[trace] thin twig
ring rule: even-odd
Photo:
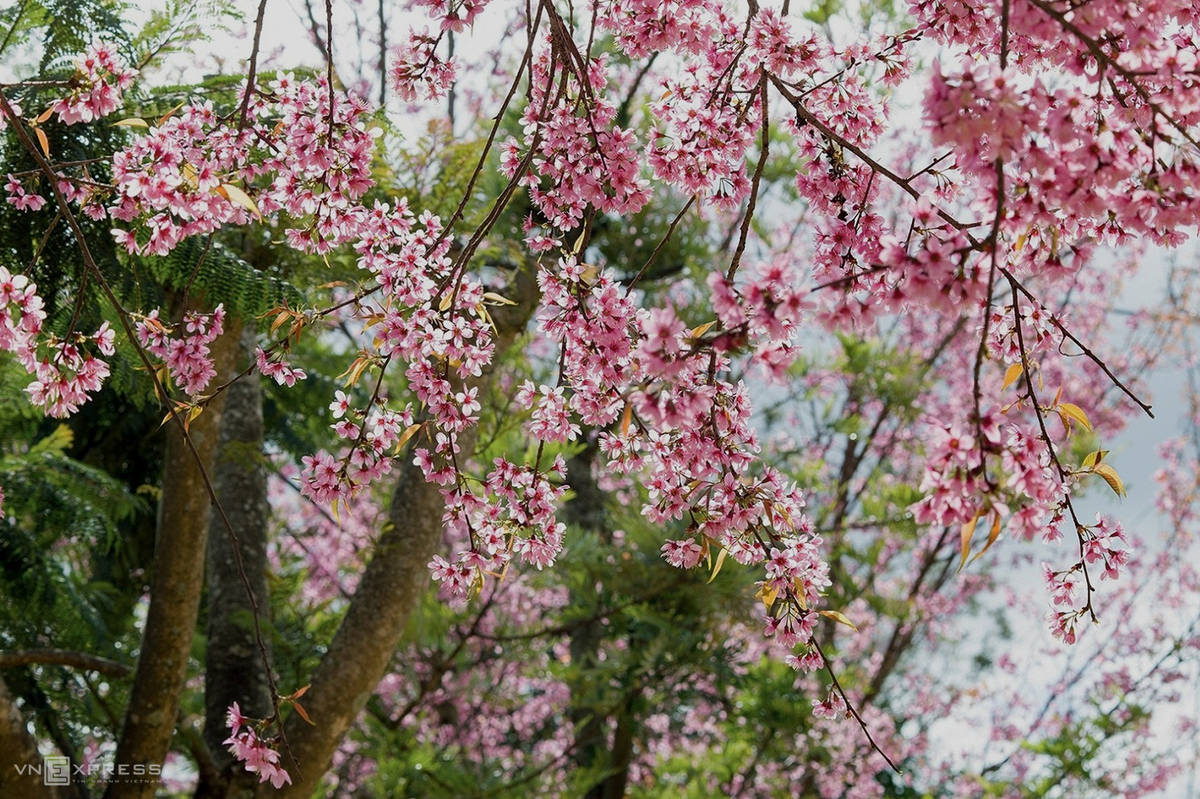
[[[264,21],[267,0],[260,0],[257,13],[251,54],[249,60],[247,74],[247,81],[239,115],[239,128],[244,128],[247,123],[250,98],[254,91],[257,69],[257,62],[260,46],[261,35]]]
[[[867,725],[858,712],[842,687],[829,661],[822,649],[815,635],[811,640],[812,645],[822,659],[834,687],[845,703],[848,711],[859,725],[871,746],[886,762],[895,773],[904,774],[875,741]]]

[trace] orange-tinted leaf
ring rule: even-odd
[[[182,421],[186,431],[189,422],[195,416],[191,413],[199,406],[189,406],[187,403],[176,401],[173,409],[166,414],[159,426],[160,428],[165,425],[174,416],[179,415],[183,417]],[[165,370],[165,364],[162,368]]]
[[[38,127],[33,127],[32,129],[46,158],[50,158],[51,157],[48,139],[44,131]]]
[[[155,367],[155,374],[157,379],[154,383],[154,387],[157,398],[163,402],[167,401],[167,397],[165,393],[170,384],[170,378],[169,369],[165,363]]]
[[[149,128],[149,124],[144,119],[133,117],[127,118],[114,123],[113,126],[140,127],[145,128]]]
[[[1021,363],[1016,363],[1009,366],[1005,374],[1002,390],[1005,390],[1020,378],[1024,371],[1024,365]]]
[[[1067,418],[1078,423],[1090,432],[1092,428],[1091,424],[1085,412],[1078,406],[1074,404],[1064,402],[1057,404],[1056,410],[1066,423]]]
[[[627,401],[622,418],[620,430],[622,437],[627,436],[632,417],[632,407]]]
[[[284,309],[277,315],[270,328],[270,333],[273,337],[279,327],[283,325],[291,316],[291,311]]]
[[[981,514],[976,513],[969,522],[964,523],[961,530],[961,557],[959,570],[961,570],[969,558],[971,540]]]
[[[1094,466],[1094,472],[1103,478],[1117,495],[1123,497],[1127,495],[1121,479],[1115,470],[1109,464],[1101,463]]]
[[[851,620],[839,611],[831,610],[823,610],[818,612],[820,615],[833,620],[848,627],[857,632],[857,627]]]
[[[168,332],[168,330],[162,323],[160,319],[152,317],[146,317],[141,319],[141,322],[148,328],[156,332],[163,333]]]
[[[756,595],[763,603],[766,611],[770,611],[774,603],[778,593],[765,582],[760,588]]]
[[[312,721],[305,710],[299,702],[293,700],[292,703],[297,712],[305,722],[312,726],[316,726]]]
[[[716,324],[717,320],[713,320],[708,323],[693,328],[690,332],[690,338],[693,340],[697,340],[706,332]]]
[[[999,513],[993,513],[993,520],[985,546],[971,559],[972,563],[989,550],[992,545],[997,541],[1001,530],[1001,519]]]
[[[361,356],[352,363],[352,366],[338,378],[348,375],[345,384],[347,386],[355,386],[360,379],[363,373],[370,363],[370,359]]]
[[[711,584],[720,571],[726,558],[728,552],[725,548],[721,548],[717,556],[716,561],[707,583]]]
[[[806,591],[801,578],[797,577],[794,581],[795,595],[797,602],[803,610],[808,610]]]
[[[190,430],[190,423],[203,412],[203,406],[199,405],[194,405],[189,408],[184,420],[184,427],[185,431]]]
[[[400,437],[397,442],[395,449],[395,453],[399,453],[401,449],[405,446],[422,427],[424,423],[418,423],[409,426]]]
[[[261,214],[252,198],[244,191],[234,184],[226,183],[221,185],[217,188],[217,192],[233,203],[242,207],[249,211],[254,218],[261,219]]]
[[[185,102],[181,102],[175,106],[163,115],[158,121],[159,126],[163,125],[176,111],[183,107],[184,103]]]
[[[499,331],[494,321],[482,303],[475,305],[475,308],[480,317],[493,329],[497,336],[499,335]]]

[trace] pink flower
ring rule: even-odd
[[[691,569],[698,565],[701,559],[703,550],[695,541],[694,536],[682,541],[668,540],[661,548],[662,553],[669,564],[678,568]]]
[[[238,704],[235,700],[228,709],[226,719],[226,724],[231,730],[234,736],[237,736],[242,727],[246,725],[247,721],[246,717],[242,715]]]

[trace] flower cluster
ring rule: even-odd
[[[281,788],[283,784],[292,782],[289,773],[279,765],[280,757],[267,740],[260,738],[254,728],[248,724],[248,720],[241,712],[236,701],[229,707],[226,718],[231,734],[224,742],[237,760],[243,762],[247,771],[259,774],[260,784],[269,781],[275,789]]]
[[[728,333],[715,339],[712,344],[717,350],[734,349],[744,341],[752,350],[751,362],[762,366],[769,376],[782,379],[797,353],[794,343],[795,335],[810,304],[800,275],[789,257],[782,255],[753,269],[750,278],[740,287],[727,277],[715,272],[709,275],[707,282],[711,292],[711,303],[721,325]]]
[[[456,73],[454,59],[444,60],[435,51],[440,40],[424,32],[410,31],[406,41],[392,50],[390,70],[391,85],[401,99],[407,102],[437,99],[444,97],[450,85],[454,82]]]
[[[44,343],[43,352],[33,364],[26,361],[22,364],[37,378],[26,388],[31,403],[42,408],[47,415],[58,418],[64,418],[75,413],[91,394],[97,392],[110,372],[108,364],[83,348],[86,343],[94,344],[103,355],[112,355],[114,351],[114,333],[105,322],[101,329],[91,337],[76,333],[63,340],[51,335]]]
[[[19,353],[32,351],[37,334],[41,331],[45,317],[44,304],[37,292],[37,286],[24,275],[14,274],[0,265],[0,350]]]
[[[641,175],[634,134],[616,124],[617,107],[605,93],[605,60],[592,61],[584,75],[573,71],[564,93],[556,88],[563,66],[556,60],[565,57],[555,48],[542,51],[532,64],[532,95],[521,120],[525,131],[522,142],[510,137],[503,147],[502,170],[510,179],[515,178],[528,187],[531,200],[556,228],[565,231],[577,228],[589,206],[602,212],[627,214],[639,211],[650,199],[649,184]]]
[[[308,224],[285,231],[290,245],[303,251],[321,253],[355,238],[359,208],[353,203],[371,186],[370,161],[377,130],[365,127],[366,104],[355,97],[330,93],[324,81],[298,81],[285,73],[270,84],[272,95],[255,95],[248,103],[249,123],[241,129],[230,127],[217,117],[210,102],[187,105],[114,157],[115,202],[109,212],[129,227],[113,230],[118,242],[131,252],[163,255],[172,250],[183,239],[280,211]],[[253,184],[261,178],[266,187],[256,191]]]
[[[108,364],[94,355],[90,349],[97,349],[102,355],[111,356],[115,351],[115,333],[106,322],[91,336],[71,330],[64,339],[54,335],[41,335],[45,317],[44,304],[37,292],[37,286],[24,275],[14,274],[0,266],[0,350],[14,352],[19,363],[35,378],[26,389],[31,402],[52,417],[65,418],[78,410],[90,394],[99,390],[104,379],[110,372]]]
[[[217,374],[209,346],[223,331],[225,312],[223,305],[218,305],[211,314],[207,314],[191,311],[186,312],[182,324],[183,336],[174,335],[178,328],[166,324],[160,320],[157,310],[142,318],[135,327],[139,343],[149,353],[164,360],[173,381],[189,396],[199,395]]]
[[[305,495],[323,503],[349,499],[365,486],[390,472],[393,463],[388,451],[399,444],[402,436],[414,424],[411,407],[399,412],[378,408],[369,413],[351,409],[347,397],[345,410],[338,401],[333,404],[335,418],[341,419],[334,426],[335,434],[351,443],[336,459],[325,451],[303,458],[302,489]]]
[[[94,43],[75,62],[76,71],[71,80],[71,91],[55,103],[51,109],[64,124],[87,123],[104,117],[116,111],[121,105],[123,92],[131,86],[137,72],[124,66],[116,53],[114,46],[104,43]]]
[[[47,204],[45,198],[37,193],[28,193],[22,181],[10,174],[5,185],[7,196],[6,201],[22,211],[38,211]]]
[[[750,404],[746,386],[715,378],[728,369],[728,354],[746,337],[746,324],[766,331],[771,324],[760,315],[769,304],[774,318],[784,297],[776,292],[779,273],[767,268],[765,280],[746,290],[753,299],[749,305],[729,293],[724,311],[731,321],[738,312],[741,330],[689,331],[669,306],[641,313],[606,274],[592,276],[575,259],[567,258],[554,271],[544,268],[539,275],[543,306],[538,316],[540,327],[561,347],[561,383],[570,397],[567,403],[587,424],[606,425],[625,415],[619,429],[600,433],[599,444],[613,472],[640,477],[648,489],[649,502],[642,511],[652,523],[690,519],[685,539],[665,543],[662,554],[672,565],[693,569],[710,549],[725,550],[742,564],[764,563],[770,558],[762,542],[769,541],[774,551],[787,553],[796,569],[786,587],[778,586],[778,610],[815,604],[827,583],[799,490],[775,471],[765,467],[757,477],[749,474],[759,446],[750,421]],[[803,642],[786,634],[779,638],[790,646]],[[776,333],[790,332],[790,322],[782,322]]]
[[[1077,623],[1090,613],[1090,594],[1094,589],[1091,581],[1092,569],[1100,567],[1100,579],[1117,579],[1122,569],[1129,564],[1128,542],[1123,527],[1106,516],[1097,513],[1095,525],[1079,525],[1083,557],[1068,569],[1055,571],[1048,564],[1042,563],[1043,575],[1054,606],[1066,606],[1068,610],[1053,610],[1046,617],[1053,635],[1068,644],[1075,643]],[[1082,583],[1088,595],[1084,607],[1076,607],[1076,593]]]
[[[759,582],[759,594],[767,608],[764,634],[789,651],[785,659],[793,668],[807,672],[820,668],[824,663],[812,640],[819,613],[814,609],[824,589],[830,585],[829,568],[822,558],[819,548],[822,542],[818,536],[803,537],[782,541],[782,549],[773,547],[765,563],[767,579]],[[796,647],[802,647],[797,654]]]
[[[521,467],[498,457],[485,482],[483,496],[467,489],[461,482],[441,492],[448,503],[444,518],[449,534],[470,541],[470,548],[454,556],[451,562],[437,555],[429,564],[433,578],[440,583],[442,597],[459,599],[476,595],[482,587],[485,573],[503,574],[515,552],[525,562],[540,569],[553,564],[562,547],[565,525],[555,520],[556,505],[565,492],[566,465],[560,454],[547,470],[539,470],[536,465]]]
[[[757,96],[758,75],[746,68],[736,69],[730,62],[740,39],[737,22],[727,18],[721,25],[719,57],[691,62],[676,78],[664,81],[662,98],[650,106],[660,125],[652,132],[648,146],[648,161],[656,177],[690,195],[697,194],[711,198],[721,208],[732,209],[750,193],[750,182],[746,165],[746,157],[762,119],[761,98]],[[752,94],[750,101],[732,98],[743,94]]]
[[[519,389],[516,395],[516,403],[523,408],[533,410],[531,422],[525,426],[527,431],[533,439],[560,443],[575,440],[581,432],[580,426],[571,420],[563,387],[551,388],[544,384],[536,388],[532,381],[526,381]]]
[[[830,691],[827,695],[825,699],[821,700],[816,699],[812,700],[814,717],[833,720],[844,717],[848,714],[846,702],[840,694],[834,691]]]
[[[263,376],[272,378],[278,385],[294,386],[297,381],[305,379],[307,375],[303,370],[293,367],[280,355],[269,356],[262,348],[256,348],[255,355],[256,365],[259,371]]]
[[[644,58],[652,53],[673,50],[683,53],[700,54],[719,35],[718,23],[721,11],[719,4],[710,0],[668,0],[661,2],[654,0],[615,0],[606,9],[600,20],[601,25],[615,37],[616,45],[631,58]]]
[[[414,5],[426,9],[430,18],[440,22],[441,30],[460,33],[473,24],[476,18],[486,7],[491,0],[415,0]]]

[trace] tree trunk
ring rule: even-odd
[[[628,782],[629,768],[633,759],[636,718],[636,706],[639,690],[635,689],[628,697],[617,713],[610,759],[610,772],[602,784],[602,799],[624,799]]]
[[[218,773],[202,774],[196,793],[197,799],[230,799],[252,796],[256,779],[229,752],[223,742],[230,736],[225,719],[227,708],[236,701],[245,715],[256,718],[270,717],[273,708],[268,683],[254,625],[255,604],[261,619],[268,609],[267,554],[269,508],[263,448],[264,430],[261,377],[255,371],[227,389],[213,478],[214,488],[236,536],[236,547],[221,519],[214,513],[210,519],[207,548],[207,639],[205,663],[205,721],[203,737]],[[247,323],[241,337],[241,361],[252,361],[255,344],[254,327]],[[239,551],[242,568],[254,597],[253,605],[238,569]]]
[[[129,768],[159,766],[164,762],[171,743],[193,643],[203,580],[210,500],[203,474],[211,472],[225,398],[221,393],[188,426],[199,457],[199,465],[174,421],[164,425],[167,438],[149,607],[131,695],[115,757],[115,765]],[[157,783],[143,775],[114,774],[105,793],[105,799],[153,799]],[[241,325],[229,317],[225,332],[210,345],[219,380],[230,375]]]
[[[63,799],[56,786],[46,784],[43,759],[38,750],[36,739],[29,732],[25,718],[2,678],[0,678],[0,797],[11,797],[23,799]]]
[[[603,638],[603,626],[597,618],[578,625],[570,632],[571,663],[579,669],[577,677],[572,680],[569,716],[575,729],[572,759],[581,770],[589,770],[607,762],[607,738],[605,730],[608,720],[595,698],[593,689],[600,645]],[[605,494],[600,490],[592,471],[597,448],[595,443],[589,443],[587,448],[573,457],[568,465],[568,475],[574,495],[565,505],[563,515],[565,522],[611,541],[604,508]],[[572,607],[596,610],[604,598],[590,590],[581,595],[575,594],[570,599]],[[588,787],[584,799],[600,799],[604,794],[604,778]]]
[[[279,790],[260,787],[259,796],[275,799],[307,799],[317,790],[321,779],[330,766],[336,748],[385,673],[410,617],[429,581],[428,563],[442,544],[444,503],[439,486],[426,482],[419,467],[406,458],[390,510],[388,529],[382,534],[339,629],[312,678],[303,703],[314,725],[307,725],[293,713],[284,728],[289,748],[300,769],[281,751],[294,783]],[[517,306],[494,309],[492,316],[497,327],[495,356],[498,360],[524,328],[535,304],[536,289],[533,277],[524,271],[518,273]],[[458,437],[464,456],[474,450],[477,430],[472,426]],[[485,395],[495,372],[490,367],[481,377],[466,382],[480,387],[480,395]]]

